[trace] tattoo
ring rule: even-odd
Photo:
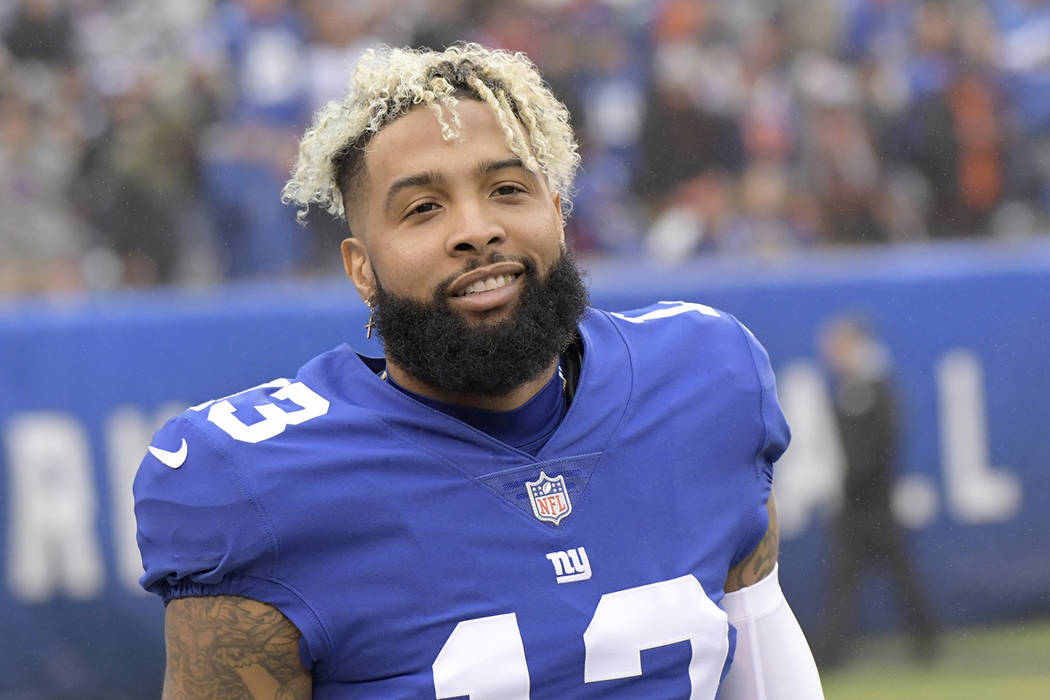
[[[167,668],[165,677],[164,700],[257,700],[261,698],[280,700],[309,700],[312,693],[311,675],[301,664],[298,652],[299,630],[274,607],[249,599],[229,595],[178,599],[170,602],[166,613],[165,638],[167,649]]]
[[[779,549],[779,528],[775,504],[771,493],[767,507],[769,515],[769,525],[762,539],[748,557],[735,566],[728,573],[724,588],[725,592],[731,592],[756,583],[772,572],[777,562]]]

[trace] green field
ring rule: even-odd
[[[866,639],[848,663],[821,676],[827,700],[919,699],[924,700],[1050,700],[1050,619],[1031,623],[1002,627],[946,630],[941,639],[940,652],[933,662],[924,665],[909,658],[910,646],[908,638],[897,635]]]

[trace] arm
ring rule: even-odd
[[[312,695],[312,676],[301,664],[298,648],[299,631],[287,618],[270,605],[235,596],[211,596],[175,599],[166,608],[165,631],[167,662],[162,700],[176,700],[232,698],[248,700],[309,700]]]
[[[773,572],[777,563],[779,548],[779,528],[774,498],[771,491],[767,505],[769,524],[766,532],[760,542],[750,554],[728,572],[724,590],[727,594],[757,583]]]
[[[780,588],[777,573],[779,538],[775,504],[771,493],[768,504],[769,526],[761,542],[748,557],[728,572],[723,605],[738,634],[735,655],[731,668],[722,684],[719,696],[727,700],[814,700],[823,698],[819,675],[813,657],[803,633]]]

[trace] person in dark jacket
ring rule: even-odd
[[[822,614],[818,663],[825,668],[841,663],[856,644],[858,597],[865,573],[872,570],[885,570],[902,607],[903,618],[914,643],[914,652],[919,659],[929,659],[935,654],[935,626],[923,595],[903,532],[891,510],[891,493],[898,465],[900,423],[889,352],[862,319],[841,316],[826,323],[819,332],[820,353],[830,380],[831,399],[845,464],[842,507],[832,529],[830,588]]]

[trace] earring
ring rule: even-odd
[[[375,307],[372,303],[368,303],[369,309],[369,318],[367,324],[365,325],[366,335],[366,339],[370,339],[371,337],[374,324]]]

